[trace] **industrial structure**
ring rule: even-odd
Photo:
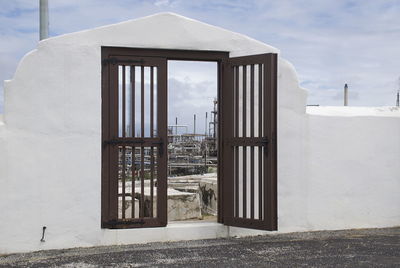
[[[175,120],[175,125],[168,125],[168,172],[169,176],[177,176],[184,175],[201,174],[210,172],[216,172],[217,164],[217,123],[218,113],[217,108],[218,102],[214,99],[214,108],[211,112],[212,116],[212,120],[209,124],[208,131],[207,130],[207,118],[208,113],[206,113],[206,125],[205,134],[196,133],[196,115],[194,115],[194,122],[193,133],[188,133],[188,125],[178,125],[178,119]],[[184,129],[184,133],[180,134],[178,129]]]
[[[217,135],[218,101],[214,100],[214,107],[212,113],[212,121],[208,122],[209,127],[205,129],[205,134],[196,133],[196,115],[194,115],[194,124],[193,133],[188,132],[188,125],[178,125],[178,118],[176,118],[174,125],[168,125],[168,176],[176,176],[202,174],[212,172],[216,172],[217,168]],[[142,152],[140,147],[132,147],[126,146],[125,149],[119,147],[119,173],[122,174],[123,170],[122,166],[125,166],[125,173],[129,180],[131,180],[131,170],[135,170],[135,176],[140,177],[141,167],[141,156]],[[143,147],[144,163],[144,177],[149,178],[150,168],[154,163],[154,159],[157,153],[154,148],[148,147]],[[179,133],[178,129],[182,129],[184,133]],[[134,161],[135,167],[131,168]],[[134,158],[131,156],[134,150]],[[125,159],[122,158],[125,154]]]

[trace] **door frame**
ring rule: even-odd
[[[229,107],[224,107],[224,93],[223,87],[229,87],[232,83],[232,77],[230,74],[229,51],[189,50],[167,49],[135,48],[101,46],[101,61],[107,59],[109,55],[118,56],[151,57],[159,57],[167,60],[194,61],[202,61],[217,62],[218,66],[217,76],[218,86],[217,92],[218,108],[218,112],[217,116],[218,120],[217,136],[218,142],[218,152],[217,163],[218,167],[217,174],[218,196],[218,208],[217,215],[218,223],[225,223],[223,210],[226,200],[227,193],[224,194],[224,176],[223,172],[224,160],[224,146],[226,146],[223,139],[224,135],[224,119],[231,120],[221,115],[226,111],[229,111]],[[107,228],[103,223],[104,216],[109,214],[106,197],[108,196],[108,170],[110,167],[102,153],[102,161],[101,176],[102,180],[101,199],[102,228]],[[103,134],[107,115],[104,108],[107,91],[108,79],[106,69],[102,64],[102,135],[102,145],[104,140]],[[269,204],[274,206],[273,210],[276,212],[277,208],[277,188],[272,195],[272,200],[268,200]],[[273,148],[273,154],[275,154],[275,166],[272,170],[275,175],[275,184],[277,179],[276,168],[277,157],[276,139]],[[272,115],[275,119],[274,123],[276,128],[276,117],[277,115],[276,94],[270,103],[274,106],[275,111]],[[270,215],[277,221],[277,212],[275,215]],[[276,77],[271,77],[274,81],[276,84]],[[168,65],[167,63],[166,71],[168,76]],[[168,88],[165,96],[168,97]],[[276,76],[276,70],[273,74]]]

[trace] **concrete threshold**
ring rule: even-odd
[[[106,229],[103,230],[103,238],[100,245],[111,245],[134,244],[139,244],[153,242],[164,242],[188,240],[211,239],[228,237],[228,227],[222,224],[214,222],[199,222],[192,221],[188,222],[171,222],[165,227],[130,229],[114,229],[116,230]]]
[[[255,236],[260,235],[271,234],[271,232],[244,228],[232,227],[213,221],[177,221],[169,222],[166,227],[131,229],[115,229],[113,230],[109,229],[103,230],[103,238],[101,241],[101,245],[113,245],[136,244],[140,244],[154,242],[166,242],[192,240],[213,239],[234,237]]]

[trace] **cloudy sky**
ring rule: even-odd
[[[363,106],[371,106],[394,105],[400,70],[400,0],[361,0],[357,1],[343,0],[282,0],[278,1],[224,0],[205,1],[165,0],[144,1],[126,0],[107,1],[103,0],[50,0],[50,35],[54,36],[140,17],[163,11],[170,11],[250,36],[280,49],[282,56],[292,62],[296,68],[302,86],[309,90],[308,104],[333,105],[341,105],[343,85],[348,82],[350,91],[350,105]],[[36,47],[38,39],[38,0],[0,0],[0,80],[11,79],[18,62],[24,54]],[[211,85],[213,81],[206,78],[197,81],[198,86],[206,86],[207,82]],[[1,82],[0,91],[0,113],[3,109],[3,86]],[[177,77],[183,82],[185,77]]]
[[[206,121],[207,120],[207,133],[212,134],[209,130],[210,125],[211,113],[214,107],[213,101],[217,98],[217,63],[213,62],[202,62],[168,61],[168,124],[173,126],[178,118],[178,125],[186,125],[188,129],[182,128],[178,129],[178,133],[183,133],[187,132],[194,133],[194,115],[196,115],[196,134],[204,134]],[[207,119],[206,118],[207,111]]]

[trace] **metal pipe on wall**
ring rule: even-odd
[[[348,106],[348,87],[347,82],[344,87],[344,106]]]
[[[40,40],[42,40],[48,38],[49,32],[49,21],[48,4],[48,0],[40,0],[39,4],[40,6]]]

